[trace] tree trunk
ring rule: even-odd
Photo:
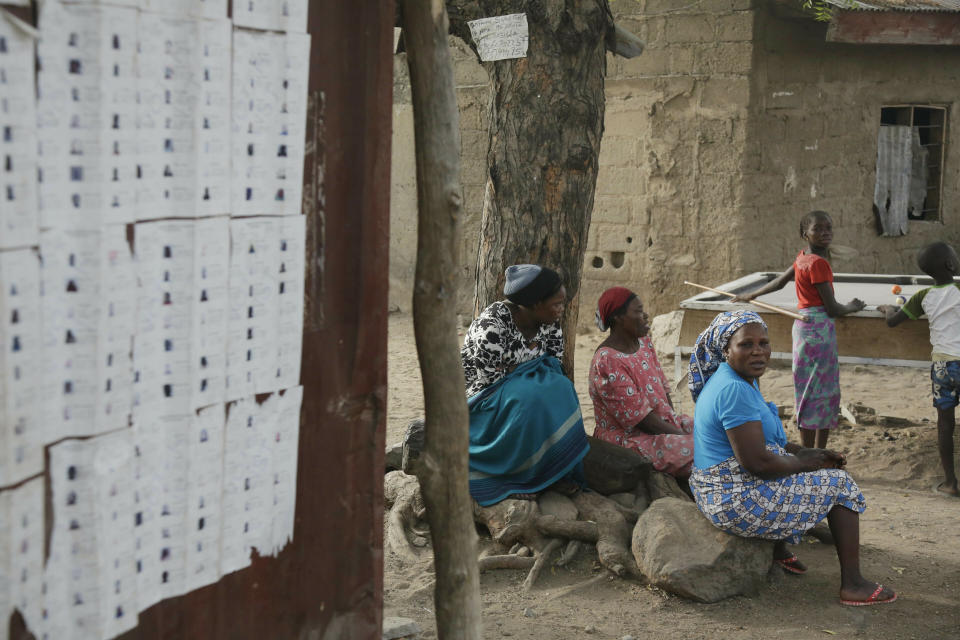
[[[451,61],[447,43],[448,23],[443,0],[403,0],[401,4],[410,72],[414,118],[418,195],[418,248],[413,303],[414,329],[424,389],[425,415],[425,446],[417,469],[433,540],[436,580],[434,597],[438,638],[480,640],[481,632],[477,539],[468,489],[468,416],[463,373],[459,357],[455,303],[459,235],[462,223],[462,199],[460,185],[460,145],[458,108],[454,92]]]
[[[472,45],[467,20],[516,13],[526,13],[529,29],[529,46],[526,58],[484,63],[491,77],[490,140],[487,159],[488,173],[478,249],[475,313],[502,296],[505,266],[518,263],[538,263],[556,269],[563,275],[569,301],[562,323],[566,342],[564,367],[572,375],[582,266],[593,205],[605,105],[606,40],[614,26],[607,0],[448,0],[451,16],[451,31]]]

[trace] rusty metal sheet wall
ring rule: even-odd
[[[272,639],[357,640],[379,638],[382,616],[382,488],[385,427],[389,199],[394,6],[392,0],[311,0],[308,29],[312,37],[304,199],[308,230],[306,301],[302,369],[304,391],[299,448],[296,518],[293,541],[275,558],[255,558],[250,568],[225,576],[218,583],[160,603],[140,614],[140,626],[122,637],[128,639]],[[19,624],[12,638],[30,638]]]
[[[909,13],[898,11],[879,12],[873,11],[837,11],[830,23],[826,37],[827,42],[849,43],[854,44],[960,46],[960,14],[927,12]]]

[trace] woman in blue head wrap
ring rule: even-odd
[[[530,498],[549,487],[555,490],[575,491],[584,484],[582,461],[589,448],[575,387],[561,369],[564,347],[561,321],[567,295],[560,274],[535,263],[509,266],[505,271],[504,301],[496,301],[483,310],[468,328],[461,351],[470,415],[469,476],[471,496],[483,507],[508,498]]]
[[[859,515],[866,507],[862,493],[844,467],[844,455],[826,449],[809,449],[788,442],[775,404],[765,402],[757,382],[766,370],[771,351],[765,322],[751,310],[720,313],[698,338],[690,360],[690,390],[696,405],[694,416],[694,461],[690,484],[699,510],[717,527],[734,535],[775,540],[774,559],[787,573],[802,574],[807,569],[786,547],[786,542],[797,544],[804,533],[826,517],[834,538],[841,567],[840,603],[858,606],[893,602],[897,596],[893,590],[863,578],[859,568]]]

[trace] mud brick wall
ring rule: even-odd
[[[960,239],[957,202],[960,195],[960,136],[956,118],[960,116],[960,47],[851,45],[825,42],[826,25],[786,14],[778,6],[762,2],[758,10],[755,64],[743,180],[744,199],[736,235],[740,242],[735,267],[740,272],[786,267],[803,245],[798,236],[798,220],[805,212],[818,208],[832,213],[835,225],[834,242],[857,250],[855,258],[834,258],[835,271],[898,273],[919,273],[914,256],[923,245],[939,239],[956,244]],[[940,221],[910,221],[907,235],[883,238],[877,234],[872,210],[880,113],[882,106],[904,104],[947,106],[948,114]]]
[[[454,64],[454,75],[460,114],[461,152],[461,182],[464,198],[464,217],[461,256],[460,286],[457,297],[457,309],[462,321],[468,324],[472,318],[478,238],[486,177],[486,155],[488,143],[488,118],[489,80],[487,72],[462,40],[451,36],[449,42]],[[406,55],[402,53],[394,56],[394,92],[391,188],[390,285],[389,297],[391,310],[412,311],[412,296],[416,257],[417,206],[414,132],[409,77]]]
[[[743,204],[740,180],[751,94],[749,75],[752,67],[754,14],[750,0],[705,0],[693,6],[684,0],[619,1],[612,4],[617,22],[646,41],[646,51],[634,60],[608,56],[607,102],[604,139],[602,143],[596,201],[585,260],[580,325],[590,324],[595,301],[607,286],[624,285],[638,292],[651,314],[667,313],[692,292],[682,281],[714,282],[732,272],[738,259],[726,233],[718,233],[723,221],[736,218]]]
[[[595,301],[606,286],[623,285],[638,291],[652,315],[670,311],[695,291],[682,284],[685,279],[713,286],[753,271],[784,269],[803,245],[797,233],[798,219],[811,208],[831,211],[836,223],[835,242],[856,249],[856,256],[834,259],[836,271],[916,273],[913,257],[918,249],[935,238],[960,243],[956,204],[960,187],[959,137],[948,123],[941,222],[911,221],[909,234],[895,239],[877,236],[872,207],[880,108],[892,104],[934,104],[957,114],[960,79],[960,48],[832,44],[825,41],[826,28],[789,5],[763,0],[618,0],[610,3],[617,22],[646,41],[645,53],[631,61],[608,55],[605,125],[595,203],[584,266],[580,303],[580,327],[591,327]],[[477,238],[486,176],[488,75],[463,42],[451,37],[460,107],[465,218],[458,311],[466,322],[472,317]],[[410,309],[416,241],[416,201],[412,124],[405,56],[396,55],[391,226],[391,306]]]

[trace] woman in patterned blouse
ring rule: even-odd
[[[461,357],[466,380],[466,392],[469,397],[501,379],[520,364],[544,355],[551,355],[562,361],[564,345],[560,321],[565,306],[566,292],[557,273],[547,268],[539,271],[542,284],[531,283],[532,291],[522,290],[508,294],[506,301],[496,301],[483,310],[468,328],[461,352]],[[513,268],[536,265],[517,265]]]
[[[598,303],[597,324],[602,331],[610,329],[610,335],[596,350],[589,371],[589,392],[594,405],[596,422],[595,437],[636,451],[651,461],[655,469],[680,478],[689,477],[693,459],[693,421],[691,417],[674,411],[668,389],[668,385],[649,335],[649,321],[639,298],[627,288],[614,287],[604,292]]]
[[[567,477],[582,485],[581,461],[588,448],[575,389],[563,373],[559,359],[563,357],[563,338],[560,322],[565,304],[566,292],[559,275],[549,268],[529,264],[511,266],[506,271],[505,300],[492,303],[473,321],[467,331],[461,353],[470,413],[470,487],[472,496],[482,505],[494,504],[510,496],[528,497]]]

